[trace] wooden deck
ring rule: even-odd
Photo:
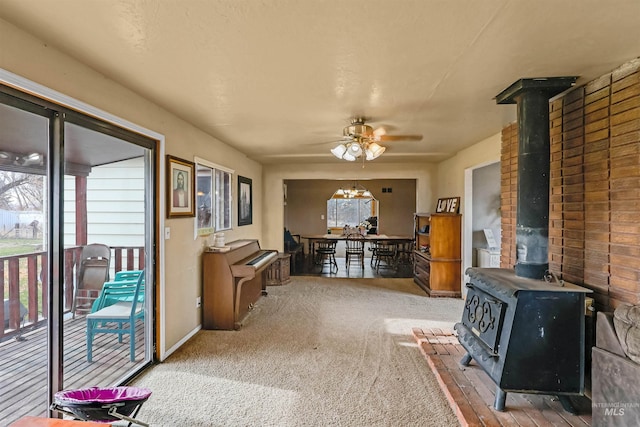
[[[0,343],[0,425],[7,425],[25,415],[45,415],[47,408],[47,328],[43,326],[22,335],[21,340],[11,339]],[[64,389],[75,389],[95,386],[106,387],[114,385],[139,363],[144,363],[144,329],[142,321],[138,321],[136,337],[136,363],[129,361],[129,337],[125,334],[122,344],[118,343],[117,334],[97,334],[94,340],[92,364],[86,361],[86,322],[84,317],[78,317],[64,322]]]
[[[591,425],[591,411],[590,400],[585,397],[571,398],[572,402],[580,415],[572,415],[564,410],[558,400],[550,396],[515,393],[508,393],[504,412],[496,411],[493,407],[495,396],[495,384],[484,371],[473,362],[468,366],[461,366],[459,362],[465,352],[452,332],[435,329],[425,330],[414,328],[413,334],[419,346],[462,426],[482,426],[486,427],[511,426],[567,426],[582,427]]]

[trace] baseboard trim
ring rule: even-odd
[[[202,329],[202,325],[198,325],[198,326],[165,352],[164,351],[163,357],[159,360],[162,362],[174,352],[178,349],[184,344],[199,331]]]

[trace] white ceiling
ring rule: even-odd
[[[304,162],[344,162],[336,159],[328,152],[335,144],[325,142],[338,140],[353,116],[365,116],[373,127],[384,126],[388,134],[423,134],[423,140],[386,142],[387,152],[374,162],[413,162],[440,161],[463,148],[499,132],[504,124],[515,120],[515,105],[496,105],[494,97],[520,77],[578,76],[580,85],[640,55],[640,0],[520,0],[405,0],[401,1],[383,0],[99,0],[0,0],[0,17],[37,36],[46,44],[65,52],[126,87],[159,104],[208,133],[263,163]]]

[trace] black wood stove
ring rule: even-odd
[[[513,392],[558,395],[565,409],[573,412],[566,395],[581,395],[584,390],[584,360],[585,294],[592,291],[576,285],[517,277],[513,270],[503,269],[469,268],[466,273],[470,277],[462,320],[455,325],[459,340],[467,352],[460,363],[466,366],[474,359],[497,385],[494,408],[504,411],[506,392]]]
[[[549,132],[549,99],[572,86],[577,77],[554,78],[522,79],[515,82],[496,97],[497,104],[518,104],[518,160],[517,201],[515,240],[517,257],[514,269],[469,269],[466,300],[462,321],[455,325],[459,340],[467,352],[461,363],[467,366],[473,358],[487,373],[497,386],[494,407],[504,411],[506,392],[517,392],[558,395],[565,409],[574,412],[566,395],[584,393],[585,294],[589,289],[563,283],[548,272],[549,174],[550,151]]]

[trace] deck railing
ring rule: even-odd
[[[0,257],[0,298],[4,303],[0,305],[0,340],[5,339],[9,336],[19,335],[21,331],[47,319],[48,315],[47,293],[45,286],[47,282],[47,252],[34,252],[26,254]],[[82,246],[66,248],[64,254],[64,278],[63,283],[64,313],[71,311]],[[119,246],[111,248],[111,273],[126,270],[144,269],[145,260],[144,253],[144,247],[128,247]]]

